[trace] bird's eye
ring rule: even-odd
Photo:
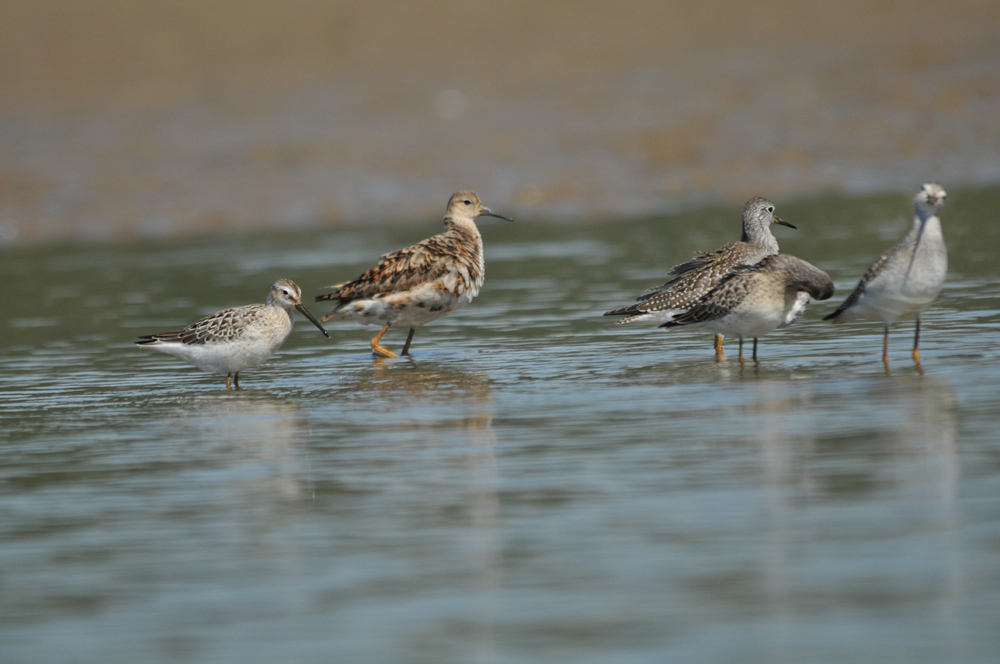
[[[774,208],[773,206],[769,206],[766,208],[767,212],[772,213],[774,212]]]
[[[469,200],[467,199],[463,201],[465,205],[470,205],[472,204],[471,200]]]

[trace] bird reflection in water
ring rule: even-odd
[[[295,499],[304,492],[303,482],[306,475],[302,468],[301,447],[303,435],[302,414],[293,400],[274,398],[261,393],[233,398],[224,393],[200,395],[187,400],[164,413],[162,423],[170,433],[170,438],[179,441],[204,463],[212,465],[224,464],[228,469],[237,464],[244,468],[239,472],[226,474],[229,489],[253,494],[245,499],[280,496],[285,499]],[[252,477],[250,482],[229,482],[233,478]],[[247,471],[253,466],[267,467],[265,472]]]
[[[947,383],[914,376],[911,380],[894,382],[888,391],[882,381],[872,381],[845,392],[818,390],[794,381],[759,381],[758,399],[732,413],[742,419],[752,454],[758,459],[760,489],[766,516],[752,537],[761,539],[761,608],[793,625],[800,602],[802,551],[821,546],[850,550],[857,542],[869,540],[891,550],[904,549],[906,542],[921,542],[920,564],[935,560],[922,573],[943,607],[952,607],[962,597],[961,521],[955,495],[959,476],[955,393]],[[840,583],[882,587],[885,593],[914,582],[914,576],[893,577],[863,566],[853,570],[836,570]],[[823,513],[829,530],[812,532],[802,527],[808,512]],[[882,509],[852,509],[866,504],[865,496],[877,496]],[[871,414],[846,422],[837,414],[846,411]],[[823,403],[836,405],[832,410],[816,407]]]
[[[377,445],[384,445],[396,451],[396,458],[389,472],[397,475],[397,482],[416,485],[406,494],[409,499],[406,507],[428,517],[432,528],[443,530],[458,541],[463,557],[460,568],[452,570],[458,584],[467,573],[470,595],[476,598],[475,608],[463,616],[469,634],[474,634],[478,652],[488,658],[495,650],[493,625],[499,612],[498,599],[500,554],[498,480],[496,456],[497,437],[493,427],[494,409],[490,376],[436,365],[425,367],[420,364],[375,357],[373,370],[348,387],[348,391],[370,403],[379,403],[387,416],[380,420]],[[447,547],[441,553],[446,556],[454,549]]]

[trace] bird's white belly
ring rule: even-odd
[[[879,321],[888,324],[892,323],[902,318],[918,314],[928,307],[940,291],[940,286],[933,290],[921,287],[915,288],[906,286],[889,291],[878,288],[868,288],[859,298],[857,303],[852,309],[853,317]]]
[[[478,293],[478,289],[465,291],[459,294],[452,291],[439,288],[433,282],[402,293],[392,293],[368,299],[354,301],[345,307],[345,313],[357,322],[367,325],[382,325],[391,324],[401,327],[417,327],[428,323],[469,304]]]
[[[851,320],[858,318],[880,321],[887,325],[902,318],[919,314],[929,306],[938,296],[942,288],[947,272],[947,260],[942,248],[938,249],[928,243],[915,257],[912,263],[916,266],[912,269],[899,267],[877,278],[867,285],[855,306],[846,313],[853,313]],[[941,255],[936,255],[934,251],[939,251]]]
[[[151,344],[146,347],[181,358],[205,372],[216,373],[235,373],[257,366],[270,358],[289,336],[292,328],[288,325],[287,330],[274,330],[267,334],[247,334],[234,341],[198,344],[164,343]]]
[[[776,309],[746,311],[736,310],[722,318],[704,323],[705,328],[726,336],[732,336],[746,338],[752,338],[761,337],[777,328],[782,324],[785,315],[783,310]]]

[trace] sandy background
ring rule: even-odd
[[[217,231],[438,219],[452,190],[473,187],[492,208],[524,218],[590,219],[658,213],[717,201],[738,205],[750,195],[763,194],[777,200],[828,192],[910,191],[931,178],[950,187],[1000,183],[1000,2],[985,0],[871,2],[731,1],[519,2],[170,1],[5,1],[0,4],[0,244],[66,239],[98,240]]]

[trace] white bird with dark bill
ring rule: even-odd
[[[946,277],[948,264],[946,247],[943,237],[939,216],[947,194],[939,184],[927,183],[914,197],[915,213],[910,231],[900,242],[879,257],[864,274],[855,289],[838,309],[823,319],[838,323],[862,319],[882,322],[884,328],[883,361],[888,368],[888,349],[889,325],[903,317],[914,316],[916,321],[912,358],[919,364],[920,314],[938,297]]]
[[[775,216],[775,206],[763,197],[754,197],[746,202],[742,215],[742,240],[727,243],[714,252],[698,254],[691,260],[673,267],[668,273],[671,280],[639,297],[637,303],[607,312],[606,316],[618,315],[624,316],[617,324],[633,323],[662,326],[692,306],[737,267],[755,264],[767,256],[777,254],[779,250],[778,244],[770,229],[772,224],[783,225],[795,229],[795,226]],[[722,335],[716,335],[715,349],[718,354],[722,354]]]
[[[293,309],[298,310],[320,329],[325,336],[329,335],[319,322],[301,304],[301,291],[298,285],[288,279],[281,279],[274,283],[264,304],[254,304],[223,310],[202,319],[179,331],[142,336],[135,344],[179,357],[205,372],[227,374],[226,386],[239,388],[239,373],[265,362],[281,347],[291,333],[294,323]]]
[[[371,341],[372,352],[385,357],[401,356],[381,346],[380,340],[391,326],[410,328],[401,355],[407,357],[416,328],[433,321],[470,303],[483,286],[485,271],[482,237],[474,221],[482,215],[511,220],[486,208],[473,191],[460,191],[451,196],[446,209],[443,232],[414,245],[391,252],[381,257],[377,265],[350,282],[332,286],[333,292],[317,296],[316,301],[332,301],[336,303],[333,311],[320,320],[325,321],[349,318],[363,325],[383,325],[382,329]]]
[[[738,267],[723,278],[720,284],[700,298],[697,303],[662,326],[666,328],[696,325],[720,334],[739,337],[739,360],[743,360],[743,341],[748,338],[754,338],[753,360],[757,361],[757,339],[778,328],[790,325],[800,316],[812,298],[825,301],[834,294],[834,284],[826,273],[805,261],[790,255],[777,254],[767,257],[755,265]]]

